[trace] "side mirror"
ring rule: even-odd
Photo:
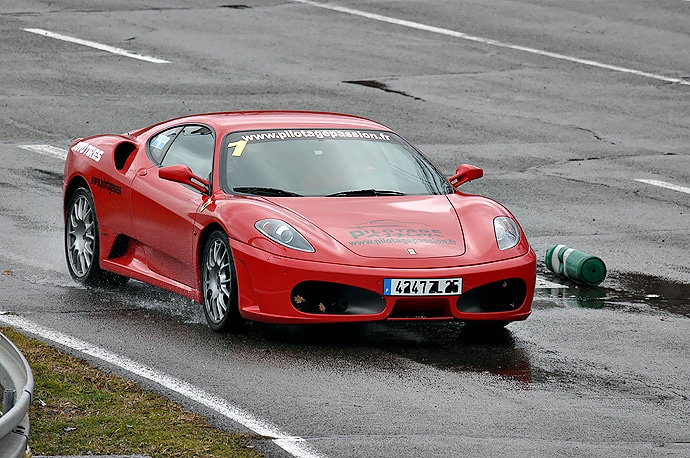
[[[463,164],[458,166],[454,175],[448,178],[453,187],[456,189],[463,184],[468,182],[483,177],[483,170],[482,168],[467,164]]]
[[[183,165],[171,165],[160,168],[158,171],[159,178],[179,183],[190,186],[202,193],[208,193],[210,185],[210,183],[194,174],[189,166]]]

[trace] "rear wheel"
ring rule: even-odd
[[[68,268],[73,279],[88,286],[120,286],[127,282],[128,278],[101,270],[99,263],[99,232],[94,203],[90,191],[84,188],[79,188],[73,194],[68,204],[67,209],[65,228],[65,249]]]
[[[204,313],[209,327],[215,331],[222,332],[237,328],[242,322],[238,309],[237,284],[234,262],[230,249],[227,236],[222,231],[216,231],[211,234],[206,243],[204,249],[201,270]]]

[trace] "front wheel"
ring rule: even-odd
[[[237,328],[241,322],[238,305],[237,283],[234,263],[227,236],[222,231],[216,231],[211,234],[204,247],[201,271],[204,313],[209,327],[215,331],[222,332]]]
[[[68,269],[73,279],[88,286],[120,286],[127,282],[128,278],[102,270],[99,264],[99,232],[94,203],[90,191],[84,188],[78,188],[70,198],[67,208],[65,227],[65,250]]]

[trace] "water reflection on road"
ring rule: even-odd
[[[274,344],[277,349],[295,357],[314,358],[323,353],[347,353],[340,356],[346,359],[361,359],[362,363],[375,364],[371,355],[375,349],[442,370],[457,371],[486,372],[527,384],[531,381],[531,371],[528,353],[514,338],[509,328],[481,334],[470,330],[459,322],[383,322],[356,324],[283,326],[251,324],[254,338]]]
[[[238,350],[245,348],[248,352],[264,351],[288,360],[308,360],[314,363],[334,361],[369,368],[404,370],[396,367],[390,355],[445,371],[486,373],[517,382],[518,387],[528,390],[532,383],[538,383],[546,377],[530,356],[534,350],[528,343],[516,338],[511,328],[519,329],[520,322],[494,332],[478,333],[457,322],[379,322],[373,323],[322,325],[272,325],[249,322],[241,334],[221,336],[232,341],[232,345]],[[601,310],[601,314],[611,310],[635,313],[658,310],[688,316],[690,309],[690,286],[638,274],[612,273],[601,287],[586,287],[553,276],[548,278],[551,287],[541,287],[536,290],[534,306],[535,311],[556,307]],[[133,281],[118,291],[76,288],[66,288],[63,304],[72,309],[113,313],[124,312],[135,313],[137,308],[160,316],[148,320],[181,321],[188,324],[205,326],[200,306],[179,296]]]
[[[602,285],[597,287],[581,285],[571,281],[546,274],[547,280],[557,283],[559,286],[537,289],[535,296],[535,303],[546,303],[551,302],[560,306],[599,309],[603,308],[627,311],[642,311],[647,308],[690,317],[690,285],[671,281],[663,278],[636,273],[612,273]]]

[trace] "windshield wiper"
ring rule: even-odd
[[[262,196],[283,197],[301,197],[301,195],[293,192],[280,189],[276,188],[266,187],[236,187],[232,190],[240,193],[244,193]]]
[[[401,196],[406,194],[398,191],[387,190],[367,189],[362,189],[360,190],[352,190],[339,192],[332,194],[327,195],[326,197],[338,197],[361,196]]]

